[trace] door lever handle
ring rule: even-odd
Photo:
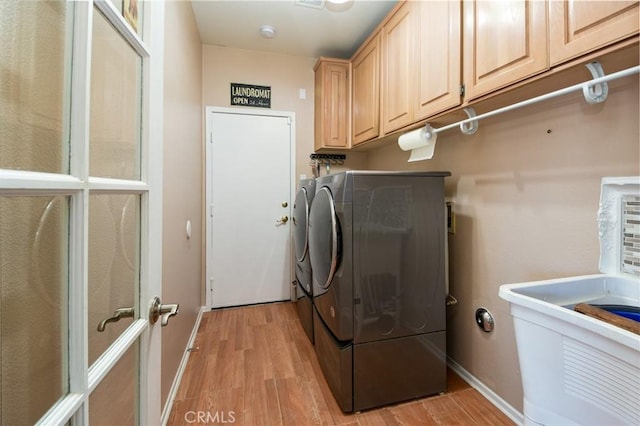
[[[153,300],[151,305],[149,314],[149,318],[152,324],[157,322],[158,319],[161,318],[161,326],[165,326],[168,324],[169,318],[174,316],[178,314],[179,308],[179,304],[161,304],[160,298],[156,296]]]
[[[280,217],[280,219],[276,221],[276,223],[277,225],[286,224],[289,219],[288,216],[284,215]]]
[[[98,324],[97,331],[100,332],[104,332],[105,328],[108,323],[116,322],[123,318],[133,318],[135,314],[135,308],[119,308],[114,311],[114,315],[106,319],[105,319]]]

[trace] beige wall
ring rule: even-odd
[[[314,75],[313,68],[317,59],[313,58],[269,53],[207,45],[203,45],[203,106],[230,107],[230,82],[270,86],[272,91],[271,110],[294,112],[296,121],[296,181],[303,173],[309,178],[313,177],[313,170],[310,166],[309,155],[313,152],[314,122]],[[333,167],[332,172],[348,168],[356,169],[365,167],[367,155],[363,153],[348,153],[344,167]],[[299,99],[299,89],[306,90],[306,99]],[[326,174],[324,168],[321,173]]]
[[[570,95],[481,121],[476,135],[466,137],[456,130],[440,133],[433,160],[407,164],[408,155],[394,144],[369,153],[369,168],[378,169],[449,170],[453,175],[446,179],[446,195],[454,202],[457,219],[455,235],[450,235],[450,293],[458,299],[458,305],[448,308],[448,352],[453,359],[510,404],[522,412],[521,380],[513,327],[508,304],[497,296],[501,284],[598,272],[599,247],[596,221],[601,177],[640,175],[638,84],[637,77],[610,83],[609,99],[602,105],[587,105],[580,94]],[[475,309],[481,306],[488,308],[495,317],[496,329],[490,334],[482,332],[474,322]]]
[[[180,303],[180,314],[171,319],[168,327],[163,328],[162,339],[162,404],[165,402],[194,325],[201,304],[203,237],[202,216],[203,172],[202,137],[203,133],[201,100],[202,96],[201,79],[202,65],[201,46],[190,2],[166,2],[164,92],[164,140],[163,247],[163,303]],[[185,233],[187,219],[192,223],[192,236],[188,240]]]

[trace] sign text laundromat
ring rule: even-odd
[[[235,83],[231,83],[231,105],[237,105],[254,107],[269,108],[271,107],[271,87],[267,86],[261,86]]]

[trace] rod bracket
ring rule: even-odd
[[[606,81],[599,83],[593,84],[589,82],[585,82],[583,86],[583,93],[586,103],[592,104],[601,103],[605,101],[608,95],[608,84]],[[606,76],[600,62],[595,61],[585,65],[592,75],[594,79]]]
[[[427,122],[422,130],[425,140],[430,141],[434,141],[435,143],[435,139],[434,139],[437,135],[434,128],[428,123]]]
[[[471,135],[476,133],[478,128],[478,120],[472,120],[472,121],[460,123],[460,129],[463,134],[467,135]],[[467,107],[462,110],[467,114],[468,118],[472,118],[476,116],[475,109],[471,107]]]

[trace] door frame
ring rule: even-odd
[[[210,257],[213,242],[212,209],[213,204],[211,187],[213,166],[212,155],[212,143],[213,139],[210,118],[214,114],[226,114],[281,117],[289,118],[290,124],[290,176],[289,205],[295,200],[296,190],[296,156],[296,138],[295,113],[286,111],[262,110],[243,108],[234,108],[206,106],[205,111],[205,186],[205,197],[204,210],[206,239],[205,254],[205,302],[207,308],[212,309],[213,304],[211,296],[212,292],[213,266]],[[288,227],[289,231],[290,249],[289,255],[290,259],[289,282],[293,282],[295,270],[295,255],[293,247],[293,238],[291,227]],[[291,294],[291,300],[295,300],[295,295]]]

